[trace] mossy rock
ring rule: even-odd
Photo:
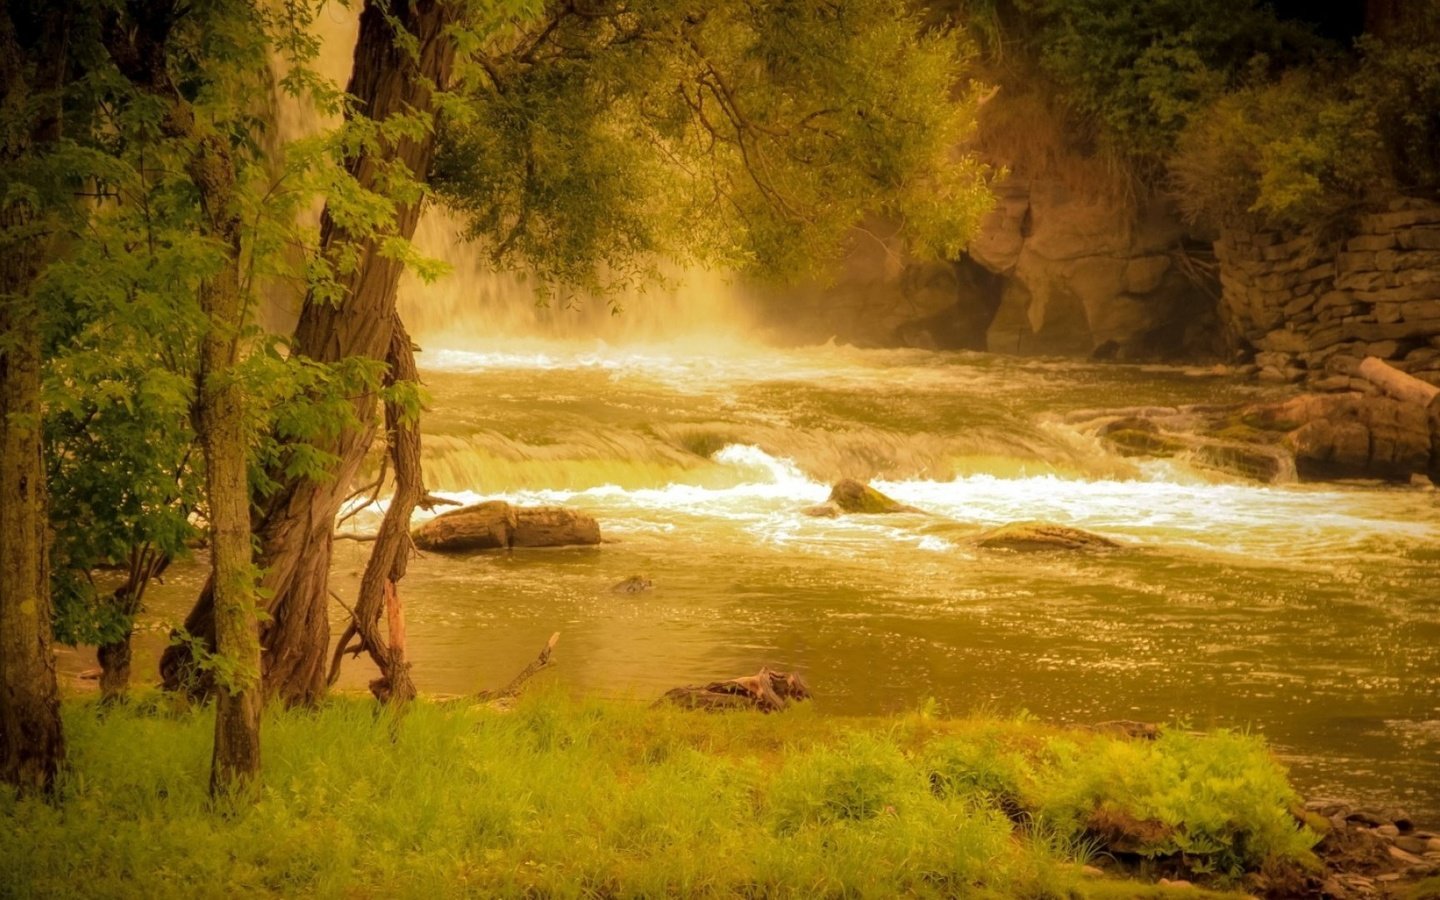
[[[883,514],[913,512],[919,512],[915,508],[901,503],[862,482],[852,479],[844,479],[835,483],[827,501],[841,512],[856,514]]]
[[[1090,551],[1112,550],[1119,548],[1120,544],[1106,537],[1077,528],[1049,523],[1026,522],[1008,524],[984,533],[976,539],[976,544],[981,548],[1007,550],[1019,552]]]
[[[1119,429],[1104,434],[1102,439],[1114,450],[1124,456],[1172,457],[1186,450],[1186,445],[1183,441],[1152,431],[1144,431],[1137,429]]]

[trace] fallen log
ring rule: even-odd
[[[597,545],[602,539],[598,522],[590,514],[560,507],[516,507],[505,501],[494,500],[443,513],[417,527],[412,534],[416,547],[422,551],[443,552],[464,552],[480,550],[587,545]]]
[[[756,675],[739,677],[702,685],[692,685],[673,688],[661,697],[654,705],[671,704],[685,708],[712,711],[751,709],[766,713],[782,711],[792,703],[810,699],[812,695],[800,674],[783,672],[762,668]]]
[[[517,522],[516,509],[506,502],[497,500],[484,502],[441,514],[419,526],[413,531],[414,546],[423,551],[452,552],[491,549],[507,549],[512,546],[512,538]]]
[[[593,545],[602,542],[598,522],[588,514],[560,507],[522,507],[515,510],[516,524],[512,533],[511,545],[515,547],[546,547],[576,545]]]
[[[1377,387],[1386,394],[1401,401],[1417,403],[1427,407],[1440,393],[1440,388],[1393,367],[1377,357],[1370,356],[1364,359],[1356,369],[1356,373]]]

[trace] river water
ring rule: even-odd
[[[784,350],[714,342],[617,348],[578,340],[432,343],[419,360],[433,401],[424,425],[428,487],[460,501],[488,498],[582,508],[599,518],[607,542],[598,547],[419,557],[403,584],[415,678],[423,692],[462,693],[500,685],[532,659],[553,630],[562,634],[552,678],[587,693],[650,699],[672,686],[750,673],[763,666],[802,671],[822,709],[847,715],[906,711],[932,699],[949,712],[1022,712],[1065,724],[1122,718],[1248,729],[1268,736],[1304,793],[1399,804],[1427,822],[1440,822],[1440,511],[1435,492],[1374,486],[1256,485],[1167,461],[1141,462],[1115,457],[1063,420],[1082,408],[1240,401],[1256,389],[1204,371],[831,346]],[[976,549],[969,540],[988,527],[1024,519],[1057,522],[1112,536],[1124,549],[1099,555],[1024,554]],[[813,519],[799,511],[826,498],[830,481],[859,477],[926,513]],[[353,598],[369,545],[340,541],[331,587]],[[200,573],[196,566],[176,570],[151,607],[178,619]],[[649,592],[616,594],[610,587],[633,574],[652,580]],[[350,662],[342,684],[362,689],[374,671]],[[384,503],[360,512],[345,527],[372,530]]]

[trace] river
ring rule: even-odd
[[[553,630],[562,635],[551,679],[588,693],[648,700],[674,685],[751,673],[764,666],[802,671],[825,712],[866,714],[914,710],[931,699],[948,712],[1019,713],[1068,724],[1123,718],[1253,730],[1269,738],[1305,794],[1400,805],[1427,822],[1440,822],[1440,510],[1435,492],[1369,485],[1256,485],[1166,461],[1137,462],[1112,455],[1064,420],[1079,409],[1241,400],[1258,389],[1209,371],[827,346],[781,350],[728,342],[632,345],[520,339],[433,345],[419,360],[432,400],[424,425],[427,486],[458,501],[492,498],[584,508],[600,520],[607,542],[598,547],[418,558],[403,583],[415,679],[423,692],[462,693],[500,685],[532,659]],[[991,526],[1021,520],[1055,521],[1112,536],[1124,549],[1099,555],[1024,554],[976,549],[968,540]],[[822,519],[802,515],[841,476],[858,477],[926,513]],[[176,568],[150,604],[162,620],[180,618],[201,574],[194,563]],[[332,588],[353,598],[368,544],[338,541]],[[615,593],[610,586],[635,574],[654,582],[649,592]],[[374,671],[350,662],[341,685],[362,689]],[[352,518],[346,528],[373,529],[384,501]]]

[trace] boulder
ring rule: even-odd
[[[520,547],[545,547],[598,544],[602,539],[597,521],[588,514],[558,507],[515,507],[504,501],[488,501],[441,514],[414,529],[412,536],[418,549],[436,552],[463,552]]]
[[[919,512],[915,508],[898,502],[862,482],[852,479],[842,479],[833,486],[827,504],[844,513],[881,514],[912,512]],[[813,507],[804,511],[810,515],[831,515],[830,513],[819,511],[824,507]]]
[[[999,549],[1020,552],[1072,551],[1095,551],[1116,549],[1122,546],[1109,538],[1072,527],[1048,523],[1029,522],[1008,524],[986,532],[975,539],[976,545],[986,549]]]

